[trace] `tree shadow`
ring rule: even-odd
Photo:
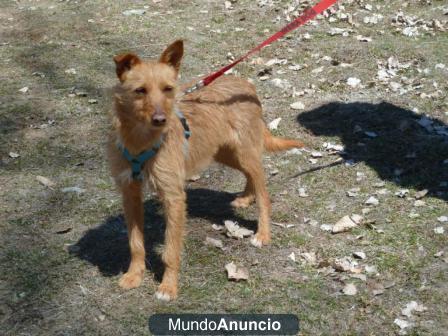
[[[328,136],[339,137],[345,147],[344,157],[358,162],[362,161],[375,170],[381,179],[392,181],[401,187],[420,189],[428,189],[431,195],[447,201],[448,165],[443,161],[448,159],[448,126],[436,118],[429,119],[411,111],[386,102],[375,104],[358,102],[348,103],[331,102],[312,110],[300,114],[297,118],[298,122],[318,136]]]
[[[127,271],[130,261],[130,253],[128,242],[127,231],[124,216],[120,214],[108,218],[99,226],[89,230],[69,249],[69,253],[96,266],[103,276],[113,276]],[[192,189],[187,191],[188,212],[187,223],[190,218],[202,218],[212,223],[221,225],[225,219],[233,219],[243,226],[255,230],[257,221],[249,220],[236,215],[229,203],[234,199],[235,195],[230,193],[204,189]],[[145,221],[144,226],[146,257],[146,267],[153,273],[156,280],[161,281],[164,269],[163,263],[158,252],[158,247],[163,244],[164,240],[165,223],[160,203],[152,199],[146,201],[144,205],[145,213]]]

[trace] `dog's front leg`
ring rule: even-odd
[[[122,186],[122,193],[124,210],[128,231],[128,235],[131,257],[130,265],[128,271],[121,278],[119,284],[122,288],[128,289],[137,287],[141,284],[145,270],[145,258],[144,235],[144,213],[143,206],[142,183],[139,181],[131,181],[130,183]]]
[[[166,221],[165,242],[165,246],[163,254],[163,260],[165,265],[165,269],[162,281],[156,294],[156,298],[167,301],[177,298],[178,286],[178,275],[180,267],[183,242],[183,234],[186,217],[186,195],[182,188],[176,194],[164,195],[163,199]]]

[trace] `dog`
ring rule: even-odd
[[[119,81],[114,90],[113,128],[108,145],[108,156],[112,175],[122,195],[125,218],[127,224],[131,258],[129,269],[120,279],[119,285],[126,289],[138,287],[141,283],[145,270],[143,187],[148,184],[155,190],[164,208],[166,224],[165,243],[162,259],[165,266],[163,277],[156,293],[158,299],[168,301],[176,298],[178,293],[178,279],[183,241],[183,232],[186,219],[186,202],[185,181],[205,168],[214,160],[242,172],[247,180],[244,192],[230,203],[235,207],[247,207],[255,200],[259,208],[258,230],[250,242],[257,247],[268,244],[271,238],[270,227],[271,207],[262,164],[262,155],[265,150],[273,152],[305,146],[300,141],[275,137],[268,130],[262,116],[262,109],[254,86],[246,80],[233,76],[221,77],[208,86],[179,98],[178,93],[182,91],[177,82],[184,49],[182,40],[177,40],[166,48],[157,61],[144,61],[133,53],[115,55],[114,60]]]

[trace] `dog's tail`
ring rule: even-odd
[[[281,151],[293,148],[301,148],[305,147],[305,144],[297,140],[291,139],[287,139],[273,136],[270,131],[266,128],[264,130],[264,146],[266,151],[273,152]]]

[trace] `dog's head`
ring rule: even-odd
[[[120,119],[125,119],[142,122],[151,128],[162,129],[173,114],[173,108],[176,91],[176,83],[181,61],[183,54],[183,40],[177,40],[165,49],[158,61],[143,61],[136,55],[131,53],[116,55],[114,59],[116,66],[116,73],[120,81],[119,89],[120,111]]]

